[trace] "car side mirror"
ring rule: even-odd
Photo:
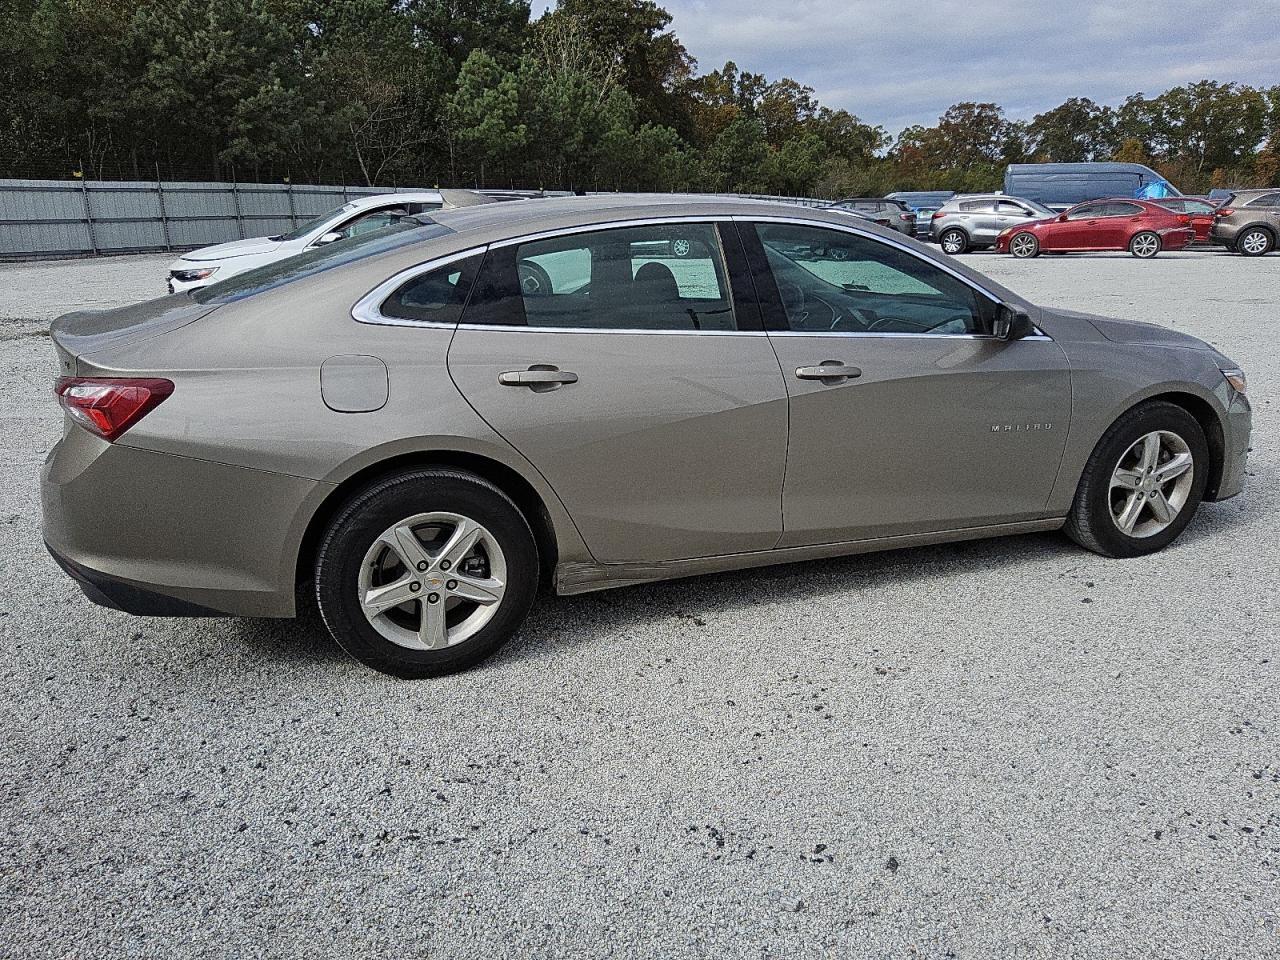
[[[315,241],[315,245],[322,245],[331,243],[342,239],[343,235],[339,232],[335,231],[331,231],[322,235],[322,236]]]
[[[1025,312],[1010,306],[1002,304],[999,308],[992,329],[993,336],[997,339],[1004,341],[1010,341],[1022,339],[1032,334],[1034,328],[1029,315]]]
[[[1063,213],[1058,216],[1057,219],[1058,222],[1067,222],[1068,218],[1067,214]]]

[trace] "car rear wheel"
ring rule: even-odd
[[[1273,237],[1263,228],[1251,228],[1243,233],[1236,240],[1236,250],[1244,256],[1261,256],[1269,252],[1274,245]]]
[[[322,539],[315,563],[315,587],[321,615],[334,640],[351,656],[378,671],[407,679],[452,673],[474,665],[498,649],[521,625],[535,596],[538,579],[538,551],[531,529],[518,507],[498,487],[473,474],[446,469],[422,469],[392,474],[359,492],[338,512]]]
[[[938,240],[944,252],[950,255],[958,255],[967,252],[969,245],[968,236],[960,229],[950,229],[943,232]]]
[[[1201,426],[1184,408],[1162,401],[1153,401],[1128,410],[1104,434],[1087,463],[1065,526],[1067,535],[1089,550],[1109,557],[1134,557],[1158,551],[1174,540],[1189,523],[1202,498],[1209,469],[1209,451]]]
[[[1142,259],[1149,259],[1154,257],[1160,252],[1162,245],[1160,236],[1153,232],[1145,231],[1132,236],[1128,246],[1129,252],[1135,257]]]
[[[1037,256],[1040,251],[1039,241],[1033,234],[1025,232],[1015,234],[1010,240],[1009,245],[1010,253],[1017,258],[1031,258]]]

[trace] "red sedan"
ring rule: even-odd
[[[1019,258],[1035,257],[1042,252],[1089,251],[1129,251],[1133,256],[1146,259],[1156,256],[1161,250],[1180,250],[1187,246],[1195,236],[1190,215],[1172,211],[1154,202],[1130,199],[1106,199],[1082,203],[1051,219],[1036,220],[1010,228],[999,235],[995,248]]]

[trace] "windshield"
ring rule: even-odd
[[[437,223],[406,219],[367,233],[349,238],[339,243],[327,244],[261,267],[249,270],[190,292],[190,296],[200,303],[223,304],[243,299],[339,266],[412,244],[434,239],[453,233],[451,229]]]
[[[342,212],[354,208],[354,203],[348,203],[325,212],[305,222],[287,233],[269,237],[270,240],[278,242],[298,240],[305,236]]]
[[[1020,199],[1019,202],[1023,205],[1032,210],[1037,217],[1046,218],[1052,218],[1057,216],[1057,213],[1048,207],[1035,201]]]

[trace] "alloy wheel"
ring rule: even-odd
[[[1238,242],[1238,246],[1242,253],[1255,256],[1266,253],[1269,248],[1270,240],[1267,234],[1260,230],[1254,230],[1246,233]]]
[[[1154,257],[1160,251],[1160,241],[1157,235],[1149,233],[1143,233],[1134,237],[1130,244],[1130,251],[1135,257],[1142,258]]]
[[[1161,532],[1172,524],[1188,501],[1193,487],[1194,473],[1194,459],[1189,446],[1182,437],[1171,431],[1157,429],[1137,439],[1120,458],[1111,477],[1109,495],[1112,519],[1118,529],[1125,535],[1136,538],[1150,537]]]
[[[1013,237],[1010,243],[1010,252],[1016,257],[1024,258],[1034,256],[1038,248],[1038,242],[1033,235],[1022,233]]]
[[[435,512],[414,515],[387,528],[370,546],[361,565],[357,588],[360,605],[367,620],[383,637],[400,646],[418,650],[437,650],[463,643],[491,621],[501,605],[507,584],[507,561],[494,535],[480,523],[455,513]]]
[[[961,253],[964,249],[965,243],[963,235],[957,231],[949,231],[943,234],[941,244],[944,252],[953,255]]]

